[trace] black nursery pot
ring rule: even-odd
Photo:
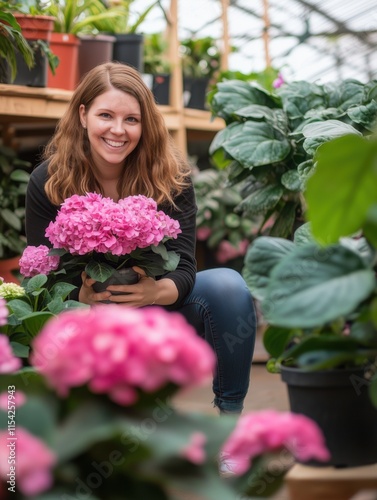
[[[119,270],[115,270],[113,274],[109,278],[103,282],[96,282],[93,284],[93,288],[97,293],[105,291],[108,286],[113,285],[129,285],[137,283],[139,280],[139,274],[131,268],[124,268]],[[117,292],[113,291],[111,295],[122,295],[122,292]],[[114,303],[109,300],[103,301],[101,302],[105,303]]]
[[[316,422],[322,430],[331,456],[328,462],[310,461],[305,464],[317,466],[353,467],[377,463],[377,410],[372,404],[368,392],[369,381],[364,378],[364,369],[339,369],[314,372],[307,372],[300,369],[282,366],[281,373],[282,380],[287,383],[290,406],[292,412],[306,415]]]

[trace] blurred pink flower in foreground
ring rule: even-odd
[[[13,355],[12,349],[8,337],[5,335],[0,335],[0,373],[11,373],[16,371],[21,368],[21,360]]]
[[[189,386],[200,383],[211,377],[215,362],[215,356],[209,344],[198,336],[195,330],[180,313],[168,312],[158,307],[139,309],[124,308],[117,305],[99,305],[88,309],[81,309],[65,312],[50,320],[34,340],[31,362],[38,371],[44,375],[61,396],[67,396],[70,388],[87,384],[90,390],[96,393],[106,393],[114,401],[123,405],[131,405],[137,401],[137,388],[150,394],[171,382],[179,386]]]
[[[203,463],[206,458],[206,454],[204,448],[205,443],[206,445],[207,439],[204,433],[200,432],[196,432],[191,435],[190,440],[188,445],[181,450],[181,455],[193,463],[199,465]]]
[[[0,298],[0,326],[5,325],[7,322],[8,313],[9,313],[6,302],[1,296]]]
[[[9,399],[9,396],[7,392],[4,392],[0,393],[0,409],[6,411],[8,410],[8,400],[11,404],[15,405],[16,409],[21,406],[26,402],[26,398],[25,393],[17,389],[17,391],[13,394],[11,399]]]
[[[41,440],[32,435],[26,430],[21,427],[17,427],[16,434],[17,440],[12,441],[8,439],[9,435],[7,431],[0,431],[0,477],[4,482],[9,481],[10,465],[7,460],[12,459],[14,452],[16,459],[16,489],[19,489],[25,496],[32,496],[40,493],[48,489],[52,483],[51,469],[55,463],[56,459],[54,455]],[[15,450],[10,447],[15,445]],[[16,443],[12,446],[10,443]]]
[[[328,460],[330,456],[325,444],[323,435],[317,424],[306,416],[287,412],[279,412],[272,410],[264,410],[256,412],[250,412],[240,417],[235,428],[221,450],[232,457],[236,464],[234,472],[239,475],[245,473],[250,467],[253,459],[264,453],[282,448],[287,448],[293,456],[302,461],[313,459],[324,461]]]

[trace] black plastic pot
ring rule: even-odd
[[[144,36],[141,34],[134,34],[116,34],[114,35],[116,39],[113,46],[113,60],[127,64],[133,67],[142,73],[144,68],[143,46]]]
[[[318,466],[353,467],[377,463],[377,409],[372,405],[368,392],[369,381],[365,378],[363,369],[340,369],[312,372],[304,371],[300,369],[283,366],[281,372],[282,379],[287,385],[291,412],[303,414],[315,421],[323,431],[331,457],[327,463],[312,461],[306,464]]]
[[[113,274],[109,278],[103,282],[98,282],[94,283],[93,287],[94,291],[99,292],[105,291],[108,286],[113,285],[129,285],[137,283],[139,280],[139,274],[135,272],[132,268],[123,268],[119,270],[115,270]],[[117,292],[113,291],[111,295],[122,295],[122,292]],[[108,300],[106,301],[101,301],[104,303],[113,303]]]
[[[205,78],[183,77],[184,95],[184,107],[203,110],[208,109],[208,106],[206,102],[206,96],[209,82],[209,78]]]
[[[40,48],[35,48],[36,41],[30,41],[29,44],[34,50],[35,65],[29,69],[25,61],[20,52],[16,52],[16,61],[17,71],[15,79],[12,83],[11,80],[11,73],[9,65],[4,59],[0,67],[0,83],[3,83],[35,87],[46,87],[47,85],[48,63],[47,58]]]

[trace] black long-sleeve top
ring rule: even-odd
[[[180,260],[177,269],[164,275],[174,282],[178,290],[178,299],[170,308],[177,308],[190,292],[195,282],[196,270],[195,250],[196,238],[196,206],[194,189],[191,183],[174,201],[177,208],[170,205],[162,205],[158,207],[172,218],[179,221],[182,232],[177,238],[166,241],[166,247],[170,250],[177,252],[180,256]],[[59,207],[51,203],[46,195],[44,187],[48,177],[47,167],[49,162],[45,161],[34,169],[30,177],[26,197],[26,228],[27,244],[32,246],[45,245],[51,248],[51,244],[45,234],[46,229],[50,222],[55,220]]]

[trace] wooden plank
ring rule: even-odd
[[[326,499],[337,500],[348,500],[354,495],[362,490],[377,489],[377,463],[370,465],[350,468],[318,467],[313,467],[300,464],[295,464],[286,475],[285,480],[290,496],[290,500],[322,500]]]

